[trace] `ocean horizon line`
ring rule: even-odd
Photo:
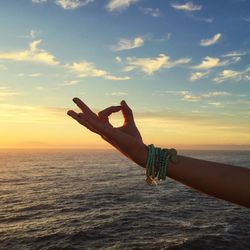
[[[170,147],[175,147],[177,150],[182,151],[190,151],[188,150],[199,151],[203,150],[210,151],[231,151],[235,150],[240,151],[250,151],[250,145],[190,145],[186,145],[184,146],[172,146]],[[0,147],[0,150],[66,150],[75,150],[80,151],[78,150],[98,151],[113,151],[117,152],[118,151],[114,148],[108,147],[76,147],[78,146],[58,147],[53,146],[49,147]],[[169,146],[165,146],[159,145],[161,147],[166,148],[170,148]]]

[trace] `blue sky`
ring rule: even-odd
[[[249,127],[250,107],[250,62],[249,58],[250,48],[250,0],[193,1],[141,0],[111,0],[107,1],[93,0],[28,0],[16,1],[12,0],[1,3],[0,14],[0,101],[3,123],[9,134],[13,133],[8,124],[32,123],[34,113],[38,112],[39,121],[46,122],[43,131],[54,131],[52,127],[59,122],[67,132],[70,125],[64,121],[63,112],[72,107],[71,98],[77,95],[97,110],[110,105],[116,105],[124,98],[133,107],[138,118],[138,126],[143,130],[147,139],[163,144],[162,137],[170,137],[173,144],[176,137],[177,144],[230,144],[250,145]],[[34,133],[33,141],[48,143]],[[161,132],[154,138],[155,129],[153,124],[158,124]],[[16,143],[22,144],[25,137],[20,137]],[[19,133],[26,134],[27,130],[22,128]],[[179,131],[187,129],[186,135]],[[207,141],[206,136],[215,138]],[[169,131],[166,124],[171,124]],[[194,134],[193,140],[189,133]]]

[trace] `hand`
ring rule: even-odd
[[[145,145],[142,140],[140,133],[135,124],[132,110],[128,106],[125,101],[122,101],[120,106],[112,106],[105,109],[101,111],[97,114],[92,111],[87,105],[78,98],[72,99],[81,110],[81,113],[77,113],[71,109],[66,113],[78,122],[93,132],[100,135],[101,137],[112,145],[125,155],[131,159],[139,165],[145,167],[146,163],[147,153],[147,149]],[[115,128],[109,121],[109,116],[114,113],[121,111],[123,115],[124,119],[124,124],[120,127]]]

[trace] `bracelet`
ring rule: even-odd
[[[146,182],[150,185],[158,185],[161,180],[166,180],[167,173],[167,169],[169,161],[174,162],[172,163],[177,163],[177,153],[176,149],[173,148],[169,149],[163,149],[156,147],[155,148],[153,144],[147,145],[148,149],[148,153],[146,169]]]

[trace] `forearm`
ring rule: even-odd
[[[218,198],[238,204],[250,208],[250,169],[245,168],[241,167],[224,164],[208,161],[182,156],[178,156],[178,163],[174,164],[170,162],[167,171],[167,175],[171,178],[199,191]],[[147,149],[142,151],[141,155],[137,161],[140,162],[142,167],[146,167],[147,155]]]
[[[170,162],[168,169],[168,176],[186,185],[205,193],[209,195],[229,201],[237,204],[245,206],[250,208],[250,169],[228,165],[219,163],[201,160],[183,156],[179,156],[179,161],[177,164],[173,164]]]

